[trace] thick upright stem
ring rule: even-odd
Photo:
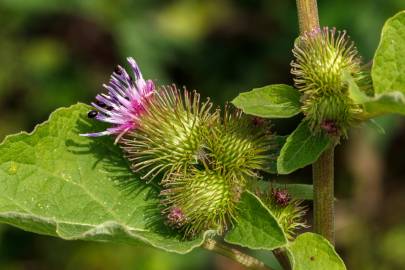
[[[332,243],[334,243],[334,145],[333,145],[325,151],[313,165],[314,205],[314,231],[317,233],[322,235]],[[300,33],[302,34],[307,31],[310,31],[315,28],[319,28],[319,21],[317,5],[317,0],[297,0],[297,5]]]
[[[297,6],[299,23],[300,33],[302,34],[307,31],[309,31],[315,28],[319,28],[319,21],[317,5],[317,1],[315,0],[297,0]]]
[[[248,269],[255,270],[273,270],[264,265],[264,263],[248,255],[237,250],[224,245],[215,241],[215,240],[211,239],[207,239],[204,244],[203,247],[208,250],[213,251],[219,254],[229,258],[238,263],[244,266]]]
[[[328,239],[334,245],[334,146],[330,146],[319,158],[313,165],[313,175],[314,197],[313,204],[314,202],[314,231]]]

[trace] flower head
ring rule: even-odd
[[[211,112],[212,103],[207,100],[206,102],[201,102],[199,93],[195,92],[190,93],[185,88],[182,92],[175,85],[159,87],[152,101],[147,103],[147,107],[139,122],[139,126],[136,131],[131,131],[120,142],[128,158],[132,162],[131,166],[134,171],[144,173],[141,178],[151,180],[162,174],[165,176],[174,171],[183,170],[189,166],[197,163],[202,154],[205,143],[205,136],[212,122],[215,122],[218,117],[218,112]]]
[[[217,121],[211,128],[206,141],[206,147],[210,162],[210,165],[218,170],[226,172],[230,172],[242,180],[251,177],[258,177],[258,172],[266,168],[268,156],[268,152],[270,149],[270,134],[265,132],[269,130],[266,122],[262,119],[254,118],[245,115],[239,110],[232,110],[226,106],[222,118]]]
[[[296,87],[306,94],[345,94],[347,90],[347,85],[342,76],[345,71],[352,75],[356,75],[361,71],[360,64],[361,61],[354,43],[350,40],[345,31],[338,31],[334,28],[323,27],[315,29],[309,32],[304,33],[297,41],[294,46],[293,53],[296,59],[291,64],[292,68],[291,73],[295,76],[294,80]]]
[[[235,217],[238,201],[243,190],[239,189],[239,181],[234,179],[232,175],[225,175],[216,171],[208,170],[199,170],[194,168],[189,171],[173,173],[162,182],[164,188],[161,192],[162,199],[161,204],[163,209],[162,213],[166,218],[166,223],[174,229],[181,233],[186,237],[192,237],[200,233],[205,230],[211,229],[215,230],[220,234],[224,232]]]
[[[316,132],[323,131],[331,136],[338,137],[342,135],[346,137],[348,128],[357,122],[357,116],[361,111],[361,107],[352,100],[349,95],[348,84],[344,74],[350,75],[363,91],[367,92],[368,85],[365,81],[366,77],[365,73],[361,66],[361,59],[353,42],[350,40],[345,31],[338,31],[334,28],[323,27],[307,32],[300,37],[295,44],[293,51],[295,59],[291,64],[292,68],[291,72],[294,76],[295,86],[303,93],[302,98],[302,109],[309,123],[312,130]]]
[[[117,142],[124,134],[137,128],[138,124],[139,118],[145,110],[146,101],[151,97],[155,89],[153,81],[144,79],[137,64],[133,58],[129,57],[127,59],[132,69],[135,79],[130,76],[125,69],[118,65],[112,75],[108,85],[104,84],[103,86],[107,91],[107,93],[97,94],[95,102],[90,103],[96,110],[92,110],[88,113],[88,117],[104,122],[111,123],[112,127],[108,128],[104,131],[93,133],[80,134],[84,136],[94,137],[108,135],[117,135]]]

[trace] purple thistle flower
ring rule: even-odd
[[[108,85],[103,84],[103,88],[107,89],[108,93],[99,94],[95,97],[96,101],[90,104],[97,110],[93,110],[88,113],[88,117],[104,122],[111,123],[112,127],[108,128],[104,131],[93,133],[79,134],[82,136],[95,137],[107,135],[117,135],[116,142],[126,133],[137,128],[139,118],[145,110],[147,101],[155,90],[155,86],[152,80],[144,80],[136,61],[131,57],[127,58],[135,77],[134,81],[125,69],[118,65],[112,75]]]

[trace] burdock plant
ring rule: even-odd
[[[90,105],[79,104],[57,110],[46,123],[37,126],[33,132],[8,136],[0,146],[0,186],[0,221],[34,232],[63,238],[149,245],[166,251],[184,254],[199,246],[228,257],[249,269],[271,269],[262,262],[239,250],[237,246],[273,252],[283,269],[304,269],[308,270],[345,269],[345,265],[334,249],[334,218],[333,165],[334,149],[341,140],[350,138],[350,130],[373,117],[388,113],[405,114],[405,65],[401,56],[405,53],[405,13],[401,12],[387,21],[371,68],[365,68],[355,47],[345,31],[319,26],[316,0],[297,0],[300,34],[292,46],[292,74],[295,86],[279,84],[262,87],[239,95],[224,109],[215,109],[209,100],[202,101],[199,92],[178,88],[174,85],[164,86],[155,81],[145,80],[134,58],[127,58],[132,73],[118,65],[103,90]],[[313,167],[313,185],[298,185],[281,183],[277,175],[288,174],[311,163]],[[273,133],[268,119],[293,117],[300,114],[302,121],[290,135],[283,136]],[[307,201],[313,200],[313,233],[307,231],[311,224],[305,221]]]

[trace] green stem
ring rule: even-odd
[[[334,244],[334,144],[325,151],[313,165],[313,175],[314,197],[313,204],[314,202],[314,231],[321,235]]]
[[[211,239],[207,239],[203,244],[203,248],[207,249],[207,250],[215,252],[223,256],[227,257],[236,262],[244,266],[248,269],[257,270],[273,270],[268,267],[262,262],[257,259],[250,256],[240,251],[222,244],[215,241],[215,240]]]
[[[325,151],[313,165],[314,205],[314,231],[327,239],[334,245],[334,149],[335,145],[334,144]],[[297,0],[297,5],[300,33],[302,34],[307,31],[310,31],[315,28],[319,28],[319,20],[316,0]]]
[[[302,34],[307,31],[310,31],[315,28],[319,28],[319,21],[317,5],[317,1],[315,0],[297,0],[297,5],[299,24],[300,33]]]

